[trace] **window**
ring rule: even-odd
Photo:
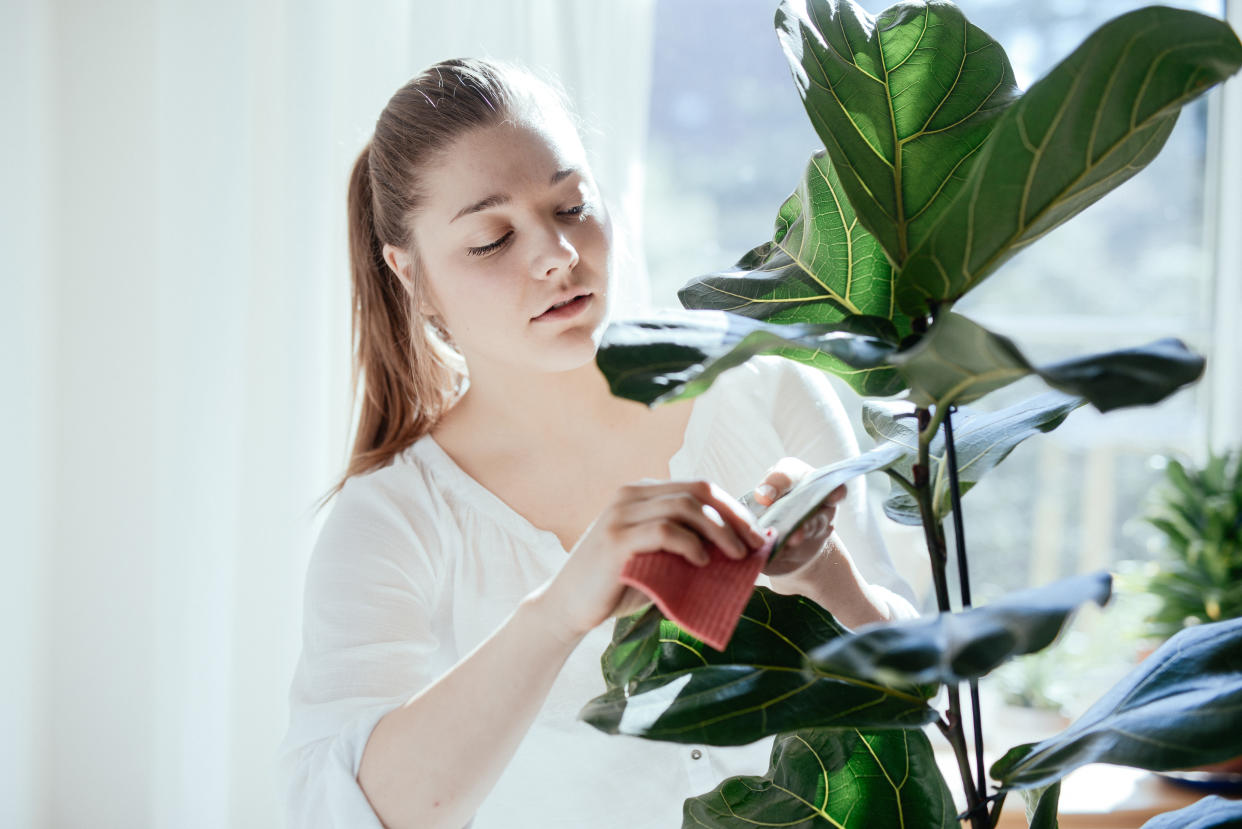
[[[677,307],[675,291],[690,278],[729,266],[750,248],[770,239],[777,208],[792,191],[810,154],[821,146],[802,107],[772,25],[776,0],[657,0],[644,231],[655,306]],[[1207,105],[1203,99],[1186,108],[1165,148],[1149,168],[1013,260],[958,305],[957,310],[1016,340],[1036,363],[1146,342],[1164,336],[1179,336],[1201,353],[1210,347],[1212,284],[1204,227]],[[1020,447],[965,501],[975,595],[983,600],[1000,592],[1147,555],[1149,532],[1135,521],[1148,488],[1161,477],[1153,458],[1164,452],[1192,452],[1205,442],[1206,385],[1184,390],[1156,407],[1102,414],[1082,409],[1051,435],[1034,437]],[[961,0],[967,16],[1004,46],[1023,89],[1044,74],[1102,22],[1144,4],[1130,0]],[[980,403],[987,408],[1039,391],[1038,383],[1021,383]],[[909,538],[917,568],[916,579],[925,577],[920,534]],[[1222,16],[1219,2],[1182,2],[1175,4]],[[874,14],[889,4],[867,0],[863,5]]]

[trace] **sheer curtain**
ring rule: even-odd
[[[1242,303],[1242,235],[1238,231],[1242,226],[1242,149],[1237,138],[1242,132],[1242,80],[1235,77],[1224,85],[1215,101],[1209,123],[1210,152],[1221,174],[1208,185],[1209,240],[1213,250],[1214,286],[1213,307],[1214,311],[1213,342],[1206,379],[1210,384],[1211,411],[1209,417],[1210,445],[1217,452],[1242,445],[1242,347],[1242,332],[1237,322]],[[1242,0],[1225,0],[1226,18],[1236,32],[1242,32]]]
[[[344,213],[346,175],[388,96],[416,70],[449,54],[489,54],[545,66],[561,79],[591,124],[597,171],[623,230],[638,193],[649,78],[650,5],[559,2],[340,2],[277,0],[196,4],[169,0],[14,0],[0,9],[0,94],[8,135],[0,178],[0,359],[4,461],[0,539],[6,579],[0,600],[6,655],[0,685],[0,826],[238,827],[279,825],[271,756],[285,728],[287,687],[299,649],[302,575],[318,524],[309,509],[346,461],[348,425],[348,295]],[[641,257],[633,259],[628,303],[642,305]]]

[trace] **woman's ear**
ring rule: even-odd
[[[412,282],[411,278],[412,266],[412,258],[405,250],[386,243],[383,247],[382,252],[384,260],[400,281],[408,294],[412,294]]]
[[[413,283],[413,260],[409,253],[398,247],[385,243],[382,251],[384,260],[401,282],[407,294],[411,297],[415,295]],[[418,312],[428,318],[438,317],[438,313],[435,307],[424,295],[419,301]],[[426,285],[421,293],[426,294]]]

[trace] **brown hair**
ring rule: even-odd
[[[320,508],[338,492],[349,478],[383,466],[430,430],[455,401],[466,381],[466,365],[447,333],[419,312],[425,290],[422,268],[411,232],[412,218],[423,202],[420,174],[466,132],[499,124],[518,113],[560,111],[576,123],[562,91],[551,81],[514,66],[483,59],[451,59],[432,66],[397,90],[377,119],[374,134],[354,164],[348,190],[348,215],[352,286],[353,389],[355,405],[360,407],[350,460],[343,476],[319,502]],[[409,293],[383,259],[384,243],[407,250],[413,262]]]

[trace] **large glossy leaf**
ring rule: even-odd
[[[871,680],[829,672],[809,672],[802,668],[807,651],[846,632],[824,609],[805,597],[783,595],[757,587],[726,650],[717,653],[666,620],[659,625],[659,649],[654,665],[644,669],[625,686],[611,685],[606,693],[588,702],[579,717],[606,733],[635,735],[659,740],[720,745],[741,745],[778,732],[815,727],[899,728],[920,727],[937,716],[928,703],[936,687],[886,687]],[[616,649],[610,646],[603,659],[612,661]],[[617,674],[605,667],[605,678]]]
[[[941,313],[926,335],[909,348],[890,355],[889,361],[896,364],[910,386],[910,399],[919,406],[964,404],[1033,373],[1055,388],[1084,398],[1101,411],[1156,403],[1202,375],[1205,361],[1176,339],[1164,339],[1139,347],[1086,356],[1038,367],[1032,365],[1009,339],[993,333],[958,313]]]
[[[1228,800],[1219,796],[1214,795],[1200,800],[1190,806],[1160,815],[1146,822],[1141,829],[1237,829],[1242,826],[1242,801]]]
[[[888,442],[862,454],[808,473],[796,486],[765,510],[755,521],[762,528],[775,528],[778,539],[769,557],[778,555],[788,537],[806,520],[816,513],[821,505],[838,486],[857,476],[887,468],[905,456],[904,447]]]
[[[995,121],[992,132],[954,200],[939,217],[932,233],[910,254],[898,279],[898,301],[907,312],[918,314],[931,304],[957,300],[1014,254],[1093,203],[1146,166],[1162,148],[1182,106],[1237,71],[1242,61],[1242,45],[1227,23],[1192,11],[1152,6],[1121,15],[1094,32],[1074,52],[1029,89]]]
[[[1013,748],[992,766],[990,774],[1010,789],[1047,785],[1086,763],[1102,762],[1154,770],[1168,770],[1221,761],[1242,755],[1242,618],[1190,628],[1172,637],[1063,732],[1041,742]]]
[[[927,235],[949,201],[956,195],[977,152],[990,134],[994,118],[1015,93],[1014,77],[1004,52],[992,38],[968,22],[958,7],[942,0],[897,3],[875,19],[853,3],[830,0],[784,0],[777,10],[776,29],[809,117],[841,175],[841,181],[864,226],[880,241],[892,262],[900,266]]]
[[[892,321],[893,326],[881,335],[894,343],[911,332],[910,318],[896,309],[893,294],[894,272],[876,240],[860,225],[825,152],[813,154],[798,188],[780,208],[772,240],[749,251],[732,269],[691,280],[678,293],[685,308],[728,311],[771,323],[834,324],[851,317],[864,316]],[[815,361],[823,368],[843,377],[862,395],[891,395],[905,388],[892,366],[857,368],[824,353]]]
[[[878,367],[895,348],[893,341],[882,337],[893,332],[890,321],[869,317],[852,318],[833,325],[776,325],[721,311],[669,310],[645,318],[614,321],[606,328],[595,361],[608,380],[613,394],[652,405],[695,396],[706,390],[723,371],[740,365],[756,354],[776,353],[818,366],[824,354],[860,370]]]
[[[965,494],[989,471],[1001,462],[1020,443],[1038,432],[1048,432],[1060,425],[1073,410],[1082,404],[1081,399],[1054,392],[1049,392],[995,412],[979,412],[964,407],[952,414],[960,493]],[[884,440],[903,447],[903,456],[885,468],[893,475],[899,475],[907,481],[912,479],[912,468],[918,458],[918,438],[912,405],[869,401],[863,405],[862,419],[864,427],[876,440]],[[932,506],[937,519],[943,519],[951,510],[950,486],[945,457],[943,432],[938,432],[929,445],[929,477],[932,488]],[[917,525],[922,522],[917,503],[905,488],[894,485],[884,506],[885,513],[900,524]]]
[[[1166,338],[1142,346],[1071,359],[1037,368],[1036,373],[1053,387],[1084,397],[1102,412],[1125,407],[1158,403],[1177,390],[1201,378],[1205,365],[1204,358],[1190,351],[1181,340]]]
[[[958,828],[952,795],[937,766],[930,741],[921,730],[862,732],[851,729],[812,729],[779,735],[774,743],[769,770],[765,775],[728,778],[710,793],[685,800],[682,829],[749,829],[778,826],[787,829],[871,829],[875,827],[905,827],[909,829]]]
[[[919,406],[966,404],[1032,373],[1033,368],[1010,339],[991,332],[960,314],[946,312],[940,314],[927,333],[911,346],[891,356],[890,361],[895,363],[910,385],[910,400]]]
[[[983,676],[1013,657],[1036,652],[1050,645],[1080,606],[1091,600],[1102,606],[1111,594],[1111,576],[1104,572],[1066,579],[1053,584],[1009,594],[988,605],[957,612],[897,622],[873,624],[859,628],[854,636],[838,638],[810,652],[809,662],[815,669],[868,677],[885,684],[956,683]]]

